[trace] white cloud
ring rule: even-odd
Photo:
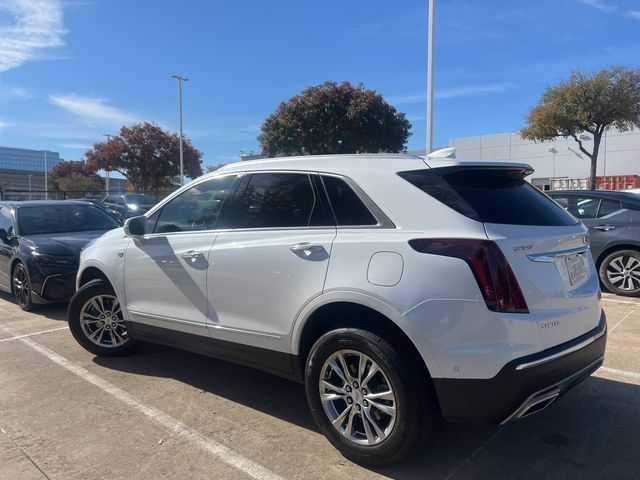
[[[434,95],[436,100],[477,96],[487,94],[504,92],[514,87],[513,82],[502,82],[504,83],[483,84],[458,87],[440,88],[442,89],[435,88]],[[420,103],[426,102],[426,93],[413,94],[387,97],[386,100],[393,105]]]
[[[73,149],[87,150],[91,148],[91,145],[86,144],[72,143],[62,143],[57,146],[64,148]]]
[[[79,116],[90,124],[115,127],[133,123],[137,121],[136,117],[120,109],[107,105],[105,99],[94,97],[85,97],[74,93],[64,94],[50,95],[49,102]]]
[[[36,58],[40,50],[64,45],[63,37],[66,32],[63,26],[62,6],[58,0],[0,0],[0,13],[5,13],[3,19],[8,17],[12,18],[12,22],[0,24],[0,73],[17,67],[29,60]]]
[[[15,87],[0,85],[0,104],[5,104],[10,102],[14,100],[27,100],[33,98],[33,93],[29,89],[21,87]]]
[[[580,3],[590,6],[599,10],[603,12],[608,13],[612,12],[618,9],[618,6],[608,4],[603,0],[576,0]]]
[[[625,16],[635,19],[636,19],[640,20],[640,10],[630,10],[625,13]]]

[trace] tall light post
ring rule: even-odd
[[[182,113],[182,81],[188,81],[188,78],[182,76],[176,75],[170,76],[178,80],[179,90],[179,130],[180,170],[180,186],[184,185],[183,159],[183,136]]]
[[[44,180],[45,196],[45,200],[48,200],[48,173],[47,156],[47,152],[48,151],[44,150],[44,173],[45,175]]]
[[[427,88],[426,111],[426,155],[429,155],[433,150],[433,95],[434,71],[433,67],[434,61],[434,47],[435,13],[435,0],[429,0],[428,21],[427,70]]]
[[[106,180],[105,184],[106,192],[107,196],[109,193],[109,181],[110,179],[109,174],[109,170],[107,169],[105,169],[106,175]],[[109,134],[103,134],[103,136],[107,137],[107,141],[111,141],[110,140],[113,135]]]

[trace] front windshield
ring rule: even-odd
[[[130,204],[155,204],[156,202],[150,197],[144,194],[130,194],[125,196],[126,202]]]
[[[119,227],[118,221],[99,208],[91,205],[43,205],[37,206],[21,207],[17,209],[18,226],[20,235],[32,235],[99,230],[108,230]]]

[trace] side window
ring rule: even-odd
[[[597,213],[600,200],[596,198],[590,197],[575,197],[575,206],[571,206],[569,211],[576,217],[582,219],[589,219],[596,218]]]
[[[6,207],[0,207],[0,228],[5,230],[9,236],[13,235],[14,231],[9,211]]]
[[[105,203],[113,203],[113,196],[111,195],[107,195],[104,200]]]
[[[162,207],[159,213],[155,213],[150,219],[149,230],[153,227],[153,233],[164,233],[209,230],[216,228],[217,221],[223,206],[232,188],[237,177],[233,174],[228,176],[218,177],[199,184],[187,190]],[[155,219],[155,228],[153,225]]]
[[[362,226],[377,225],[378,221],[371,213],[351,187],[343,180],[339,178],[331,176],[322,176],[323,181],[332,207],[336,217],[338,226]]]
[[[598,218],[601,218],[605,216],[615,212],[621,209],[621,205],[619,201],[615,200],[607,199],[602,199],[600,205],[598,213]]]
[[[321,203],[317,198],[310,176],[302,173],[257,173],[249,176],[245,182],[242,190],[233,201],[233,207],[229,212],[228,226],[232,228],[277,228],[319,226],[327,224],[324,215]]]
[[[568,210],[569,205],[569,201],[567,197],[563,197],[553,196],[552,199],[562,207],[566,210]]]

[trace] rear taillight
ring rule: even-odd
[[[528,308],[521,289],[507,260],[502,252],[495,242],[487,240],[471,239],[416,239],[408,241],[412,248],[417,251],[422,253],[461,258],[468,264],[474,275],[488,308],[494,312],[529,313]]]

